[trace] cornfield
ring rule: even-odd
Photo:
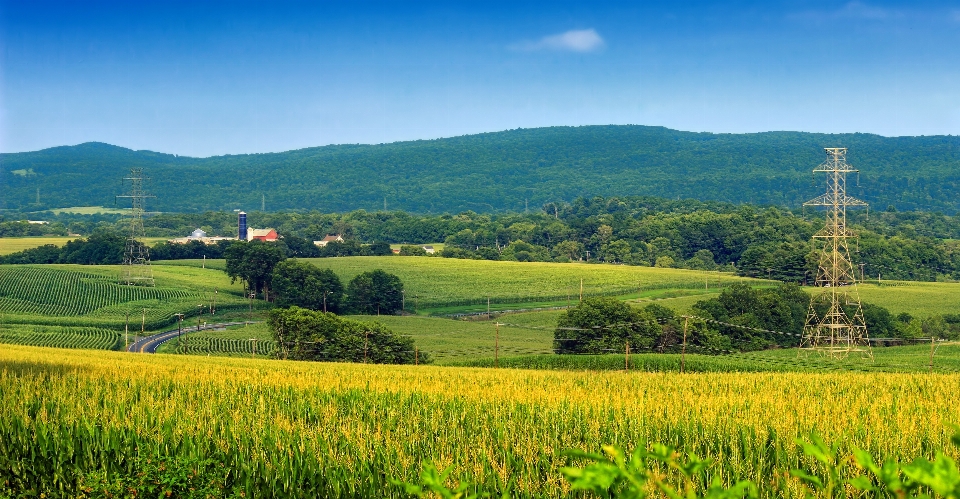
[[[400,496],[390,479],[414,480],[427,463],[453,468],[455,476],[492,491],[510,487],[516,497],[562,497],[569,490],[558,469],[568,463],[564,449],[596,450],[605,443],[631,449],[648,442],[661,442],[717,461],[712,472],[727,484],[736,479],[754,479],[767,497],[780,496],[775,487],[799,490],[784,471],[797,466],[816,467],[797,447],[793,439],[816,430],[829,441],[862,448],[876,456],[909,459],[948,449],[949,423],[960,421],[960,374],[827,373],[710,373],[696,374],[501,370],[445,367],[299,363],[262,360],[130,354],[6,346],[0,349],[0,485],[13,495],[77,496],[77,476],[92,472],[129,475],[140,458],[172,456],[212,459],[224,464],[229,484],[251,497],[297,497]]]

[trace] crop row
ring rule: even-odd
[[[274,341],[259,339],[255,340],[243,339],[196,337],[188,337],[177,346],[177,352],[181,353],[197,355],[238,356],[260,356],[271,357],[277,351],[277,345]]]
[[[402,497],[390,478],[417,482],[420,471],[430,463],[452,472],[451,482],[466,480],[492,492],[509,487],[515,497],[563,497],[570,491],[559,478],[561,468],[572,464],[566,449],[596,450],[606,443],[630,449],[658,441],[713,460],[712,475],[724,485],[742,477],[760,482],[762,497],[804,497],[803,489],[787,470],[819,467],[794,442],[814,430],[827,441],[841,444],[841,456],[858,446],[872,455],[904,461],[949,448],[950,423],[960,421],[960,374],[825,373],[721,373],[677,375],[449,368],[264,361],[186,356],[153,356],[100,352],[55,351],[18,346],[0,349],[0,486],[11,487],[11,496],[77,496],[76,473],[130,474],[138,458],[211,459],[229,469],[232,482],[250,497]]]
[[[106,276],[37,266],[1,266],[0,271],[0,312],[7,314],[59,316],[75,316],[84,315],[99,309],[127,302],[149,300],[161,301],[186,297],[189,293],[181,289],[153,287],[123,286]]]
[[[73,348],[111,350],[122,346],[123,335],[117,331],[99,328],[87,327],[28,326],[5,325],[0,327],[0,343],[62,348]]]

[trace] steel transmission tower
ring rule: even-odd
[[[805,322],[801,351],[814,351],[822,355],[837,358],[844,358],[853,353],[872,358],[864,316],[857,288],[856,274],[849,253],[848,240],[856,236],[847,229],[846,213],[847,207],[866,206],[865,202],[846,195],[846,178],[848,173],[860,173],[846,162],[846,148],[825,148],[827,160],[815,169],[815,173],[821,172],[827,174],[827,192],[803,205],[827,207],[825,226],[813,236],[820,253],[816,281],[816,285],[822,288],[820,293],[812,297]]]
[[[130,176],[123,179],[125,183],[129,182],[130,189],[129,194],[117,196],[117,198],[127,198],[131,200],[131,209],[128,219],[129,231],[126,243],[120,279],[120,283],[125,285],[154,286],[154,280],[149,258],[149,251],[144,241],[145,233],[143,225],[144,202],[147,197],[154,197],[144,194],[143,185],[144,178],[142,169],[136,168],[130,170]]]

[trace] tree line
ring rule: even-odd
[[[416,215],[404,212],[294,213],[250,213],[250,225],[276,228],[282,237],[281,245],[288,257],[390,255],[390,243],[445,243],[441,257],[525,261],[579,261],[710,270],[735,271],[742,275],[802,283],[811,281],[816,272],[816,254],[810,238],[824,223],[818,213],[802,213],[773,207],[641,197],[617,198],[579,198],[571,203],[548,203],[533,213],[480,214],[469,211],[455,215]],[[851,247],[858,272],[869,278],[916,280],[960,279],[960,218],[936,213],[899,212],[892,208],[879,212],[857,212],[850,215],[851,228],[860,236]],[[199,227],[211,234],[230,234],[236,230],[236,213],[213,212],[198,214],[166,214],[149,217],[144,222],[148,235],[184,235]],[[160,243],[151,249],[152,259],[223,258],[229,241],[214,245],[192,242],[185,244]],[[98,221],[93,227],[94,232],[123,230],[122,222]],[[346,240],[320,248],[312,243],[329,234],[341,234]],[[29,256],[25,254],[3,260],[28,263]],[[419,254],[413,244],[408,244],[406,254]],[[47,248],[43,254],[48,260],[53,251]]]
[[[630,351],[649,351],[677,353],[684,343],[694,353],[714,354],[735,351],[750,351],[798,346],[803,333],[810,297],[795,284],[784,283],[774,288],[757,289],[738,283],[722,291],[719,296],[698,302],[691,308],[692,315],[709,321],[695,319],[687,323],[686,339],[684,339],[684,319],[671,309],[658,304],[636,308],[614,298],[588,298],[558,317],[554,346],[558,353],[577,354],[623,353],[629,344]],[[889,338],[901,340],[929,337],[954,340],[960,339],[960,314],[943,314],[920,319],[904,313],[894,316],[885,308],[870,304],[863,304],[864,319],[871,338]]]

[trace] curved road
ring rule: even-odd
[[[163,332],[143,338],[128,346],[127,351],[141,353],[156,353],[157,348],[162,344],[167,341],[177,338],[178,334],[178,328],[172,330]],[[199,330],[206,330],[246,324],[243,322],[229,322],[227,323],[207,324],[199,328]],[[197,327],[186,327],[182,330],[184,335],[199,332]]]

